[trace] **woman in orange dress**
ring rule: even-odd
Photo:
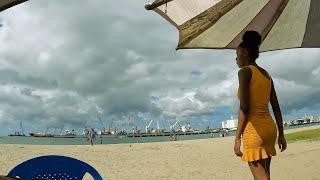
[[[235,154],[248,163],[255,180],[270,180],[270,169],[271,157],[276,155],[275,145],[277,136],[277,127],[278,129],[278,146],[282,153],[286,148],[286,142],[283,130],[283,122],[281,112],[272,80],[267,71],[257,65],[255,61],[259,55],[259,47],[261,43],[261,37],[257,31],[247,31],[243,36],[242,41],[237,49],[237,56],[236,61],[240,69],[238,73],[239,81],[238,97],[240,101],[240,106],[238,114],[238,127],[236,132],[234,150]],[[276,124],[272,119],[268,107],[269,101],[272,107],[276,121]],[[243,146],[243,154],[240,149],[241,139]]]

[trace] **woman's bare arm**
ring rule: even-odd
[[[273,110],[277,125],[279,134],[279,136],[283,136],[284,135],[283,126],[283,121],[281,112],[279,104],[276,93],[272,79],[271,80],[271,87],[270,102]]]
[[[241,136],[245,128],[247,121],[246,116],[248,112],[249,108],[249,86],[252,75],[251,69],[248,67],[243,67],[245,68],[241,68],[238,73],[239,80],[240,100],[240,107],[238,113],[238,124],[236,134],[236,141],[241,139]]]

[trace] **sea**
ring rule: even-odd
[[[74,138],[63,138],[41,137],[28,137],[30,136],[22,137],[16,137],[2,136],[0,139],[0,144],[19,144],[42,145],[87,145],[91,143],[83,136],[78,136]],[[159,142],[163,142],[172,140],[170,136],[164,136],[142,137],[130,137],[122,136],[112,137],[108,136],[100,137],[99,134],[96,138],[95,145],[104,144],[111,144],[132,143],[136,143]],[[185,135],[181,135],[177,136],[177,141],[186,140],[204,139],[215,138],[223,138],[220,133],[213,133],[213,137],[211,134],[205,134]],[[304,127],[313,126],[320,123],[314,124],[307,124],[292,126],[287,126],[283,129],[291,129]],[[230,131],[227,136],[234,136],[235,131]]]

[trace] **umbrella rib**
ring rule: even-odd
[[[17,1],[13,1],[1,7],[0,8],[0,12],[5,10],[9,8],[24,2],[29,1],[27,0],[15,0]]]
[[[145,9],[150,10],[152,10],[162,5],[166,4],[171,1],[174,1],[172,0],[158,0],[154,1],[154,2],[150,4],[146,4],[145,7]]]
[[[232,9],[244,0],[222,0],[216,4],[205,11],[179,26],[178,28],[179,32],[179,41],[177,49],[181,48],[212,26],[223,16],[229,12]]]
[[[265,39],[278,19],[282,13],[289,1],[290,0],[284,0],[278,9],[270,22],[264,30],[261,35],[262,35],[263,40]]]
[[[154,11],[164,18],[174,26],[178,29],[178,25],[165,13],[158,8],[156,8],[152,10]]]

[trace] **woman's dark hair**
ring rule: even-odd
[[[259,56],[259,47],[261,43],[262,39],[261,35],[256,31],[246,31],[243,36],[242,38],[242,42],[239,45],[239,47],[247,49],[247,50],[252,61],[255,61]]]

